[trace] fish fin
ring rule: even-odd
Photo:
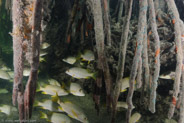
[[[41,71],[40,68],[39,70],[38,68],[38,75]]]
[[[47,109],[41,106],[40,108],[45,110]]]
[[[45,119],[49,118],[48,117],[46,113],[40,111],[40,118]]]
[[[39,84],[38,83],[36,90],[36,92],[40,92],[41,90],[41,88]]]
[[[72,102],[70,101],[65,101],[65,103],[69,103],[72,104]]]
[[[84,79],[90,79],[92,77],[89,76]]]
[[[62,61],[66,63],[66,59],[62,59]]]
[[[126,89],[122,90],[120,91],[123,92],[127,91],[127,89]]]
[[[78,117],[77,113],[73,110],[72,109],[72,114],[76,117]]]
[[[136,120],[136,123],[139,121],[140,120]]]
[[[64,90],[68,93],[67,96],[70,92],[70,90]]]
[[[60,106],[58,106],[59,109],[63,111],[64,111],[62,107]]]
[[[78,52],[78,55],[76,57],[76,62],[75,63],[80,60],[82,53],[80,52]]]
[[[72,115],[68,114],[69,117],[74,118]]]
[[[14,79],[10,79],[9,82],[13,83],[14,81]]]
[[[52,101],[54,102],[58,102],[59,101],[59,97],[57,92],[56,91],[56,95],[52,96]]]
[[[82,58],[81,62],[82,61],[86,61],[86,60]]]
[[[48,94],[46,92],[42,92],[42,94]]]
[[[40,60],[38,61],[42,62],[46,62],[45,58],[41,57],[39,58]]]
[[[83,66],[86,64],[82,62],[81,63],[80,61],[80,65]]]
[[[92,74],[92,78],[95,80],[96,80],[98,73],[99,72],[96,72]]]
[[[37,101],[35,101],[33,105],[33,107],[40,106],[38,104],[40,103]]]
[[[70,93],[76,93],[78,91],[71,90]]]
[[[63,82],[60,83],[62,83],[61,88],[63,88],[63,90],[66,86],[67,85]]]

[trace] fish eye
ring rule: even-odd
[[[84,119],[85,120],[87,120],[86,116]]]

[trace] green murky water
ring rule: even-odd
[[[10,34],[9,34],[12,30],[12,22],[11,22],[9,13],[6,10],[4,6],[5,6],[5,0],[2,0],[2,7],[0,7],[0,68],[2,68],[2,66],[6,66],[12,70],[9,71],[13,71],[13,57],[12,38]],[[91,93],[86,93],[85,97],[81,97],[75,96],[70,94],[66,96],[61,96],[60,99],[65,101],[69,101],[75,104],[81,108],[83,110],[87,117],[90,123],[110,123],[110,116],[107,112],[107,110],[105,106],[105,104],[101,104],[101,106],[100,115],[98,116],[96,111],[94,102],[92,98],[93,97]],[[5,104],[7,105],[11,105],[12,107],[12,85],[13,87],[12,79],[10,80],[6,80],[0,79],[0,90],[3,89],[7,89],[9,92],[5,94],[0,94],[0,107]],[[62,78],[62,76],[66,74],[62,72],[61,76],[57,77],[52,74],[53,76],[48,75],[47,71],[52,72],[52,65],[48,67],[46,63],[41,63],[40,65],[39,80],[44,83],[44,81],[46,81],[48,76],[56,78]],[[4,123],[18,122],[18,112],[15,112],[9,115],[3,114],[5,113],[0,112],[0,123]],[[45,120],[40,118],[40,111],[42,111],[46,113],[49,113],[49,111],[44,110],[38,107],[34,107],[33,110],[33,114],[31,119],[30,122],[43,123],[45,123],[49,122]],[[154,114],[148,113],[145,110],[144,114],[148,114],[144,116],[144,120],[142,119],[137,123],[163,123],[161,122],[155,122],[154,120],[155,118],[159,118],[159,113]],[[125,122],[126,110],[124,110],[117,113],[117,123],[121,123]],[[41,101],[47,99],[51,99],[51,96],[41,94],[39,91],[36,95],[36,97],[35,101]],[[29,77],[24,77],[23,81],[24,81],[25,84],[28,78]],[[71,118],[73,122],[74,123],[78,123],[80,122]],[[52,55],[53,51],[48,55],[51,56],[50,60],[52,59]],[[163,122],[166,117],[161,116]],[[54,73],[60,72],[60,70],[53,72]],[[44,59],[49,59],[46,55]],[[145,119],[149,119],[146,122]],[[153,117],[152,120],[151,119],[150,121],[151,117]],[[139,106],[140,110],[142,109]],[[53,61],[49,61],[47,62],[51,62]],[[69,81],[71,80],[67,80],[65,81]],[[68,67],[67,65],[66,68]]]

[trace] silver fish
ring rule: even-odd
[[[75,63],[77,59],[74,57],[70,57],[72,56],[68,57],[62,60],[65,62],[69,64],[74,64]]]
[[[49,116],[45,113],[44,112],[40,112],[41,114],[41,118],[45,119],[50,122],[55,123],[72,123],[70,118],[66,115],[61,113],[51,113],[51,116]]]
[[[129,121],[131,123],[135,123],[141,118],[141,114],[139,113],[134,113],[131,117]]]
[[[6,89],[0,89],[0,94],[4,94],[8,93],[8,90]]]
[[[46,100],[42,102],[35,102],[34,106],[39,106],[43,109],[51,111],[56,111],[57,112],[58,111],[58,107],[59,105],[51,100]]]
[[[84,123],[88,123],[88,120],[86,116],[82,110],[77,106],[70,102],[64,102],[58,101],[58,103],[59,103],[61,107],[59,107],[60,109],[67,113],[70,117],[80,121]]]
[[[45,42],[43,44],[42,42],[41,49],[46,49],[51,45],[49,43]]]
[[[88,50],[87,49],[84,53],[84,54],[81,55],[82,59],[82,60],[86,61],[90,61],[89,62],[94,60],[95,58],[94,53],[92,51]]]
[[[121,92],[125,92],[128,87],[129,89],[129,77],[125,77],[127,78],[124,78],[120,80],[121,82]],[[136,82],[135,81],[135,83],[136,83]]]
[[[1,79],[10,80],[11,78],[9,74],[5,71],[4,70],[0,70],[0,77]]]
[[[1,106],[0,107],[0,112],[4,113],[8,115],[10,115],[14,112],[18,110],[14,107],[9,105],[3,105]]]
[[[83,79],[94,78],[95,80],[95,73],[91,73],[87,70],[79,67],[72,67],[74,68],[70,68],[70,69],[66,71],[66,75],[67,74],[75,78],[79,79]]]
[[[43,91],[42,94],[46,94],[54,96],[54,94],[55,96],[57,92],[58,96],[63,96],[68,95],[68,92],[60,86],[52,85],[45,85],[44,87],[40,87],[37,91]]]
[[[79,85],[81,84],[75,83],[71,83],[70,86],[70,90],[69,88],[70,93],[76,96],[85,96],[85,94],[81,86]]]

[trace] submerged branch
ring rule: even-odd
[[[152,33],[155,41],[155,58],[154,73],[151,85],[152,85],[151,88],[150,99],[149,110],[153,113],[155,112],[156,96],[157,83],[159,75],[160,69],[160,41],[159,36],[157,30],[156,18],[154,6],[153,0],[149,0],[149,18],[151,26]]]
[[[119,22],[119,24],[123,13],[124,0],[120,0],[120,6],[119,4],[120,8],[119,6],[118,19],[117,18],[118,21],[116,22]]]
[[[42,8],[42,0],[36,0],[34,4],[33,18],[32,39],[31,37],[32,53],[32,58],[31,67],[31,71],[26,87],[24,97],[24,102],[25,110],[24,108],[25,114],[25,118],[28,119],[31,117],[32,109],[34,101],[35,94],[36,92],[36,88],[37,74],[39,63],[40,45],[40,40],[41,24],[41,20],[42,16],[41,12]]]
[[[68,44],[70,41],[72,29],[72,25],[74,22],[75,17],[77,13],[78,3],[79,5],[79,0],[75,0],[71,13],[71,14],[69,18],[68,25],[67,24],[66,35],[65,40]]]
[[[111,79],[108,63],[105,55],[104,42],[104,32],[103,25],[102,12],[101,1],[97,0],[91,0],[93,1],[92,3],[94,19],[94,28],[95,32],[96,46],[98,57],[98,63],[100,68],[99,69],[103,70],[104,75],[105,79],[106,88],[107,98],[107,107],[110,107],[110,103],[111,89]]]
[[[113,93],[113,101],[112,108],[113,106],[112,111],[113,109],[112,116],[112,122],[115,122],[116,108],[117,102],[119,97],[121,84],[120,80],[123,78],[124,73],[124,69],[126,53],[128,41],[128,36],[130,21],[132,10],[132,8],[133,0],[126,0],[127,7],[125,13],[125,17],[126,15],[125,19],[122,30],[123,30],[122,32],[120,46],[118,66],[116,82],[115,83],[115,87]]]
[[[111,34],[110,21],[109,12],[109,8],[107,0],[103,0],[103,4],[104,8],[103,6],[104,10],[104,28],[106,29],[104,29],[106,37],[108,47],[109,46],[111,46]]]
[[[184,62],[182,65],[182,74],[181,85],[180,98],[179,97],[180,101],[179,99],[180,103],[179,101],[180,111],[180,116],[179,123],[183,123],[184,121]],[[180,25],[181,29],[181,34],[184,35],[184,25],[182,21],[180,23],[181,27]],[[184,55],[184,49],[182,48],[182,51]],[[184,43],[182,43],[182,47],[183,47],[184,47]],[[183,59],[184,61],[184,56]]]
[[[23,1],[21,0],[14,0],[13,2],[12,11],[13,29],[13,34],[12,32],[13,40],[13,50],[14,56],[13,54],[14,68],[14,77],[13,92],[12,97],[13,105],[16,105],[16,102],[18,102],[19,112],[19,118],[21,123],[24,118],[24,114],[23,109],[24,111],[23,100],[23,85],[22,81],[23,75],[23,61],[24,63],[23,56],[23,50],[22,46],[24,38],[24,33],[23,35],[24,26],[23,28],[24,22],[23,17],[24,19]]]
[[[170,107],[168,115],[169,119],[173,117],[176,104],[174,103],[178,100],[178,96],[180,89],[180,82],[181,78],[182,66],[183,55],[181,45],[181,36],[180,21],[179,14],[176,6],[174,1],[172,0],[166,0],[167,5],[171,13],[170,17],[171,15],[172,22],[174,25],[175,38],[176,48],[176,57],[177,61],[175,74],[174,89],[173,93],[172,102],[170,105]]]
[[[146,25],[147,23],[146,22],[147,6],[147,0],[140,0],[139,3],[140,8],[139,15],[138,29],[137,36],[137,44],[136,51],[135,55],[133,59],[133,62],[130,75],[129,85],[129,89],[127,97],[128,110],[126,116],[126,123],[130,123],[129,122],[131,115],[131,113],[133,108],[132,97],[133,99],[134,87],[135,79],[137,75],[137,73],[140,57],[141,59],[142,50],[142,46],[143,48],[142,43],[144,38],[144,34],[147,26]]]

